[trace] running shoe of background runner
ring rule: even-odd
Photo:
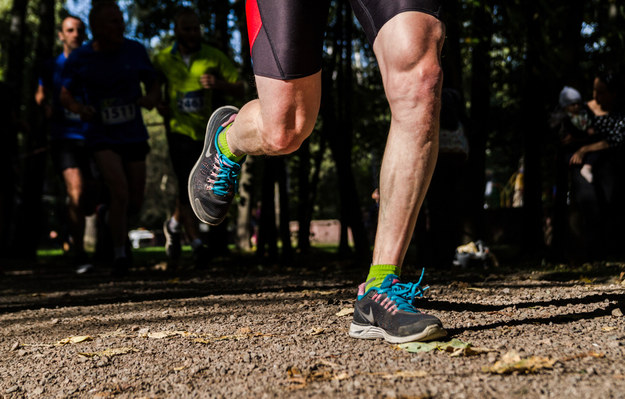
[[[180,258],[182,250],[181,243],[181,237],[180,232],[175,232],[169,227],[169,223],[170,219],[167,219],[164,223],[163,227],[163,231],[165,236],[165,244],[166,254],[170,260],[177,260]]]
[[[208,122],[206,130],[203,152],[190,173],[188,184],[189,196],[194,213],[200,220],[210,225],[217,225],[223,221],[227,214],[230,205],[238,189],[238,180],[241,170],[241,164],[231,161],[220,151],[217,140],[220,133],[231,123],[239,110],[232,106],[224,106],[214,112]]]
[[[442,337],[447,334],[438,318],[418,311],[412,304],[415,288],[413,283],[402,284],[396,275],[391,274],[386,277],[380,287],[372,287],[365,292],[366,282],[360,285],[357,299],[354,308],[353,320],[348,334],[353,338],[368,339],[383,338],[387,341],[393,343],[403,343],[417,341],[428,341]]]

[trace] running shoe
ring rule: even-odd
[[[165,244],[166,254],[170,260],[177,260],[180,258],[182,250],[181,243],[181,239],[180,232],[176,232],[171,229],[169,225],[170,218],[164,222],[163,229],[165,240]]]
[[[220,151],[217,140],[219,135],[234,119],[239,109],[232,106],[224,106],[214,112],[208,122],[205,136],[204,149],[202,154],[191,171],[188,182],[188,190],[192,208],[196,216],[202,221],[210,225],[217,225],[223,221],[226,216],[232,200],[238,189],[238,180],[241,170],[241,164],[231,161]]]
[[[401,283],[396,275],[391,274],[386,277],[380,287],[372,287],[365,292],[366,282],[360,285],[357,299],[354,308],[354,314],[352,323],[348,334],[353,338],[370,339],[383,338],[390,343],[403,343],[417,341],[428,341],[442,337],[447,334],[438,318],[418,311],[412,304],[415,297],[420,295],[424,291],[416,284],[409,283],[405,284]]]

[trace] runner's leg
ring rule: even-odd
[[[294,152],[310,134],[314,127],[320,104],[321,92],[321,71],[310,76],[286,81],[265,77],[257,76],[256,81],[258,92],[258,99],[248,103],[241,109],[227,135],[228,146],[235,155],[280,155]]]
[[[380,211],[372,264],[385,264],[401,266],[413,232],[417,216],[433,172],[438,152],[438,135],[442,73],[440,62],[440,54],[444,36],[444,26],[439,20],[427,14],[416,12],[405,12],[395,16],[382,27],[373,46],[380,68],[387,97],[391,108],[392,118],[380,175]]]

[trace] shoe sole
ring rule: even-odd
[[[368,325],[360,325],[353,322],[350,327],[349,334],[351,337],[359,339],[374,339],[383,338],[388,342],[396,344],[420,341],[429,341],[446,336],[447,334],[446,330],[440,326],[435,324],[426,327],[422,332],[408,336],[399,337],[390,334],[380,327]]]
[[[203,149],[202,154],[193,167],[189,175],[188,182],[188,192],[192,208],[196,216],[199,219],[205,223],[215,226],[221,223],[225,217],[223,218],[214,218],[207,214],[203,209],[199,199],[193,195],[192,184],[192,178],[196,171],[200,166],[203,159],[209,156],[211,147],[215,141],[215,137],[208,134],[208,132],[218,129],[224,121],[218,119],[219,110],[232,110],[234,114],[240,110],[233,106],[223,106],[214,111],[207,124]]]

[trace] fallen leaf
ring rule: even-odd
[[[492,367],[484,366],[481,371],[494,374],[526,373],[525,374],[537,372],[542,369],[551,369],[557,360],[544,357],[533,356],[526,358],[521,358],[519,354],[513,350],[504,354]]]
[[[429,352],[436,349],[441,342],[435,341],[430,342],[414,342],[402,344],[399,344],[398,347],[412,353]]]
[[[139,352],[139,350],[131,347],[124,347],[120,348],[115,348],[107,349],[102,351],[94,352],[84,352],[78,354],[85,357],[104,357],[102,356],[111,357],[135,352]]]
[[[450,353],[452,357],[470,356],[493,351],[491,349],[474,347],[470,344],[454,338],[447,342],[436,341],[426,342],[412,342],[398,345],[399,348],[413,353],[428,352],[432,351],[436,349]]]
[[[251,328],[247,327],[241,327],[237,332],[238,335],[251,334],[252,332]]]
[[[617,317],[621,317],[623,316],[623,312],[618,308],[616,308],[612,310],[611,315]]]
[[[322,334],[325,332],[325,328],[319,327],[314,327],[306,332],[305,335],[313,336]]]
[[[406,378],[416,378],[425,377],[429,374],[426,371],[422,370],[413,370],[405,371],[401,370],[393,373],[385,373],[380,375],[380,377],[385,379]]]
[[[340,317],[350,315],[354,313],[354,311],[353,307],[349,307],[351,308],[345,308],[336,313],[337,314],[335,315]]]
[[[567,357],[560,359],[559,361],[563,362],[586,357],[604,358],[605,354],[600,353],[592,351],[589,352],[586,352],[577,354]]]
[[[611,326],[603,326],[601,330],[605,332],[608,332],[612,331],[617,330],[617,327]]]
[[[54,345],[60,346],[64,346],[63,345],[80,343],[88,341],[92,341],[94,339],[90,336],[72,336],[59,341]]]
[[[324,296],[336,294],[337,291],[335,290],[326,291],[316,290],[304,290],[299,293],[304,295],[311,294],[322,295]]]
[[[289,366],[287,369],[287,375],[288,383],[291,384],[290,389],[298,389],[302,388],[311,382],[336,380],[338,381],[350,378],[350,374],[344,371],[337,373],[334,369],[339,366],[334,363],[322,360],[312,366],[303,373],[297,366]]]
[[[187,337],[192,335],[191,333],[184,331],[162,331],[160,332],[148,333],[144,336],[146,336],[149,338],[160,339],[167,338],[175,336],[182,336]]]

